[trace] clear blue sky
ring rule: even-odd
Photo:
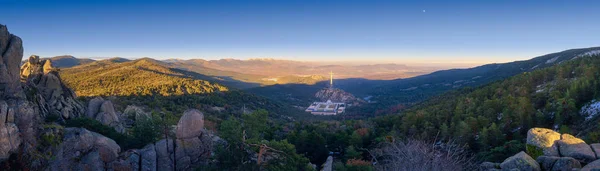
[[[600,31],[600,1],[486,1],[400,1],[343,0],[335,1],[313,0],[298,1],[294,0],[202,1],[154,1],[150,0],[136,1],[104,1],[0,0],[0,23],[8,26],[10,31],[24,39],[25,55],[37,54],[43,56],[51,56],[69,54],[80,57],[109,57],[200,58],[210,59],[227,58],[254,58],[258,57],[303,60],[313,60],[322,59],[335,60],[451,62],[500,62],[526,59],[547,53],[573,48],[599,46]]]

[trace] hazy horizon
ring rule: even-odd
[[[519,1],[454,1],[404,2],[390,1],[272,1],[268,0],[220,2],[208,1],[76,1],[0,0],[0,5],[6,7],[0,23],[7,25],[25,40],[25,54],[35,54],[43,56],[54,56],[69,54],[79,57],[118,56],[129,58],[145,56],[157,59],[179,58],[184,59],[199,58],[212,60],[226,58],[244,59],[255,58],[271,58],[302,61],[341,61],[414,64],[423,63],[444,63],[476,65],[516,61],[573,48],[593,47],[599,45],[595,39],[600,33],[595,30],[600,25],[596,20],[600,15],[594,9],[600,2],[596,1],[579,1],[575,3],[560,1],[527,2]]]

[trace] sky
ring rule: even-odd
[[[36,54],[42,56],[72,55],[78,57],[123,57],[130,58],[149,57],[161,59],[174,58],[188,59],[193,58],[213,59],[230,58],[242,59],[257,58],[268,58],[310,61],[318,60],[411,63],[481,63],[504,62],[527,59],[545,54],[573,48],[600,46],[600,15],[597,11],[600,1],[556,1],[552,0],[536,1],[511,0],[495,1],[423,1],[335,0],[257,0],[239,1],[233,0],[209,1],[107,0],[103,1],[81,0],[76,1],[34,0],[0,0],[0,24],[7,25],[10,32],[21,37],[24,42],[25,56]]]

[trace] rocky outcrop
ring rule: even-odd
[[[559,147],[560,154],[561,156],[572,157],[585,163],[588,163],[593,161],[596,160],[596,156],[594,152],[592,151],[591,147],[582,140],[571,135],[567,134],[562,134],[561,136],[561,140],[557,141],[557,143]]]
[[[88,104],[88,108],[86,112],[86,117],[96,120],[103,124],[114,128],[118,133],[124,133],[125,129],[123,124],[120,120],[120,114],[116,112],[113,103],[109,100],[105,100],[101,97],[97,97],[91,100],[90,100]]]
[[[581,171],[585,171],[600,170],[600,160],[596,160],[596,161],[590,163],[584,166],[581,170]]]
[[[52,67],[51,61],[47,59],[40,59],[39,56],[33,55],[22,65],[20,76],[22,80],[26,82],[26,92],[28,99],[31,99],[40,109],[40,115],[44,117],[52,115],[55,116],[59,116],[63,119],[78,117],[84,113],[85,109],[81,103],[77,101],[75,93],[63,83],[57,70]]]
[[[6,26],[0,24],[0,79],[0,97],[13,97],[22,96],[20,83],[19,78],[20,73],[19,68],[23,54],[22,40],[17,36],[10,34]]]
[[[203,113],[194,109],[184,111],[184,115],[180,119],[178,123],[176,131],[175,150],[175,157],[177,165],[177,170],[188,170],[191,166],[195,166],[203,164],[211,155],[212,143],[211,137],[208,135],[204,129]]]
[[[325,101],[330,100],[333,102],[343,102],[347,104],[358,105],[359,105],[366,102],[365,101],[356,97],[350,93],[344,91],[340,89],[334,88],[325,88],[315,93],[315,97],[322,101]]]
[[[38,110],[25,99],[25,94],[22,90],[19,67],[22,58],[23,52],[22,42],[20,38],[9,33],[6,26],[0,24],[0,162],[6,160],[10,155],[22,150],[28,151],[35,148],[37,133],[36,124],[39,118],[36,111]]]
[[[544,128],[533,128],[528,131],[527,136],[527,140],[526,144],[531,145],[526,148],[533,148],[530,146],[536,147],[542,150],[543,154],[547,156],[559,156],[558,148],[559,147],[555,146],[555,141],[560,140],[560,133],[558,133],[552,130]]]
[[[49,166],[50,170],[104,170],[109,164],[117,160],[120,149],[119,145],[113,140],[96,133],[87,130],[82,128],[64,128],[64,136],[53,159],[49,161]]]
[[[527,152],[522,152],[512,157],[506,159],[500,166],[502,170],[509,170],[513,169],[526,170],[535,170],[536,163],[541,170],[550,170],[554,171],[563,170],[577,170],[582,167],[582,170],[592,170],[596,169],[600,170],[600,159],[598,154],[600,151],[600,144],[593,144],[589,145],[584,141],[569,134],[561,134],[552,130],[543,128],[533,128],[529,130],[527,140]],[[480,170],[497,170],[499,167],[491,167],[490,162],[485,162],[480,165]],[[534,161],[528,159],[533,159],[527,153],[531,153],[534,155],[541,155]]]
[[[541,171],[541,169],[538,163],[532,158],[524,152],[523,151],[519,153],[504,160],[505,161],[500,164],[500,166],[502,170],[508,170],[517,169],[521,171]]]
[[[544,170],[552,170],[554,163],[560,159],[560,157],[552,156],[541,156],[536,159],[536,160],[539,164],[541,169]]]
[[[577,168],[581,168],[581,165],[579,161],[573,158],[569,157],[561,157],[561,158],[557,160],[554,164],[552,168],[553,171],[561,171],[565,170],[566,171],[570,171],[573,169]]]

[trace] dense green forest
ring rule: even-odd
[[[588,126],[584,116],[580,114],[579,108],[597,98],[600,94],[600,58],[596,56],[566,61],[556,66],[520,74],[505,80],[496,82],[477,88],[469,88],[456,91],[431,99],[400,114],[381,117],[373,120],[380,130],[389,130],[391,134],[404,137],[414,137],[422,139],[430,139],[453,140],[458,143],[467,144],[468,148],[488,161],[498,161],[513,153],[509,151],[523,150],[507,148],[514,146],[523,148],[523,145],[515,145],[523,142],[528,129],[534,127],[558,128],[561,132],[578,133],[585,131],[594,133],[593,130],[584,130]],[[596,135],[586,137],[593,142],[600,141]]]

